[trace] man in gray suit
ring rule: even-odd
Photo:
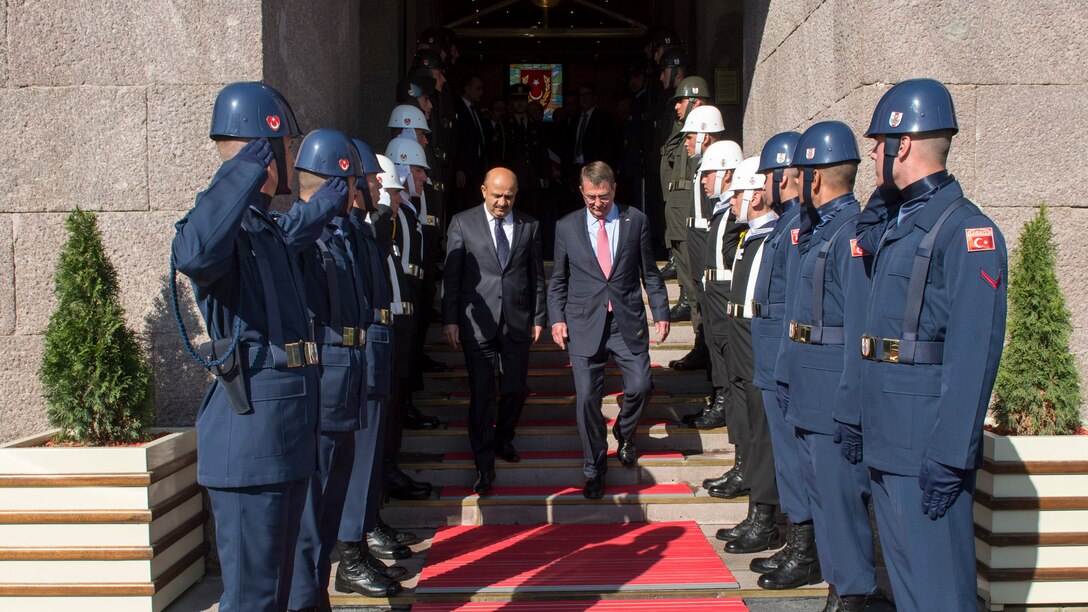
[[[613,432],[619,443],[617,455],[624,466],[633,466],[638,460],[633,440],[640,416],[652,389],[645,304],[640,293],[643,285],[648,295],[659,343],[664,342],[670,330],[667,293],[656,264],[646,216],[635,208],[614,203],[615,181],[611,168],[605,162],[594,162],[582,167],[580,190],[587,207],[564,216],[556,225],[554,268],[548,292],[548,308],[554,342],[569,351],[577,395],[577,419],[583,447],[586,482],[583,493],[586,498],[603,497],[607,450],[605,424],[601,409],[605,365],[610,354],[622,371],[624,390],[622,407]]]
[[[516,462],[521,460],[511,442],[525,400],[528,396],[527,371],[530,344],[538,340],[546,319],[545,286],[541,240],[538,222],[527,215],[513,210],[517,189],[517,177],[507,168],[494,168],[487,174],[481,187],[484,203],[453,216],[449,226],[443,282],[442,316],[444,337],[450,347],[463,347],[470,380],[471,393],[468,416],[468,430],[477,470],[475,493],[484,494],[490,490],[495,477],[494,466],[496,451],[505,461]],[[496,402],[494,366],[497,357],[500,371],[499,392]]]

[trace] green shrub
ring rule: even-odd
[[[116,270],[107,258],[94,214],[77,209],[66,218],[65,227],[68,238],[61,251],[54,277],[54,290],[58,303],[45,331],[43,359],[38,375],[43,385],[50,423],[61,430],[57,438],[94,446],[114,442],[137,442],[149,439],[147,430],[155,418],[151,372],[135,334],[125,326],[123,309],[120,303]]]
[[[1080,380],[1074,357],[1069,347],[1072,330],[1071,316],[1057,279],[1056,254],[1052,228],[1045,206],[1041,206],[1037,215],[1025,225],[1010,270],[1008,297],[1007,341],[995,384],[993,412],[997,426],[1010,435],[1051,435],[1076,433],[1080,423]]]

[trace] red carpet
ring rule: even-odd
[[[479,526],[459,526],[439,528],[429,551],[416,589],[416,593],[611,592],[738,588],[736,580],[717,555],[695,522],[662,523]]]
[[[527,451],[520,453],[522,463],[540,462],[562,460],[580,460],[584,457],[580,451]],[[685,459],[683,453],[665,450],[648,450],[639,452],[639,460]],[[463,461],[473,461],[474,455],[470,452],[452,452],[444,454],[442,460],[446,462]],[[616,455],[616,451],[610,450],[607,455],[613,459]]]
[[[606,612],[745,612],[749,610],[740,598],[704,599],[676,598],[674,599],[627,599],[605,600],[524,602],[483,602],[428,604],[413,604],[412,612]]]
[[[553,486],[495,486],[485,498],[494,500],[501,499],[526,499],[567,498],[583,499],[581,487]],[[617,496],[623,498],[634,498],[643,499],[667,497],[694,497],[691,486],[684,484],[637,484],[635,485],[623,485],[605,486],[605,497]],[[456,499],[479,498],[470,487],[443,486],[438,499]]]

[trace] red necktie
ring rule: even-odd
[[[610,276],[612,265],[611,253],[610,253],[608,236],[605,227],[605,219],[599,219],[599,228],[597,234],[597,259],[600,267],[606,279]],[[609,299],[608,306],[608,310],[612,311],[612,306]]]

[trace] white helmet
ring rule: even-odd
[[[430,132],[425,115],[421,109],[411,105],[403,104],[395,107],[391,113],[387,128],[418,129],[428,133]]]
[[[710,145],[703,154],[699,168],[699,173],[730,170],[737,168],[744,158],[740,145],[733,141],[727,140],[716,142]]]
[[[749,219],[749,209],[753,194],[763,188],[765,180],[765,175],[758,172],[760,159],[758,155],[743,160],[735,170],[727,197],[732,197],[739,192],[743,192],[743,199],[740,212],[737,217],[737,223],[747,223]]]
[[[720,111],[717,107],[710,105],[703,105],[693,109],[689,112],[683,127],[682,132],[687,133],[715,133],[724,131],[724,123],[722,115]]]
[[[385,154],[389,158],[396,164],[419,166],[429,170],[430,168],[428,164],[424,150],[415,140],[400,138],[395,138],[388,143]]]
[[[400,180],[397,174],[395,166],[391,159],[383,155],[376,155],[381,171],[377,176],[377,179],[381,185],[382,189],[404,189],[404,185]]]

